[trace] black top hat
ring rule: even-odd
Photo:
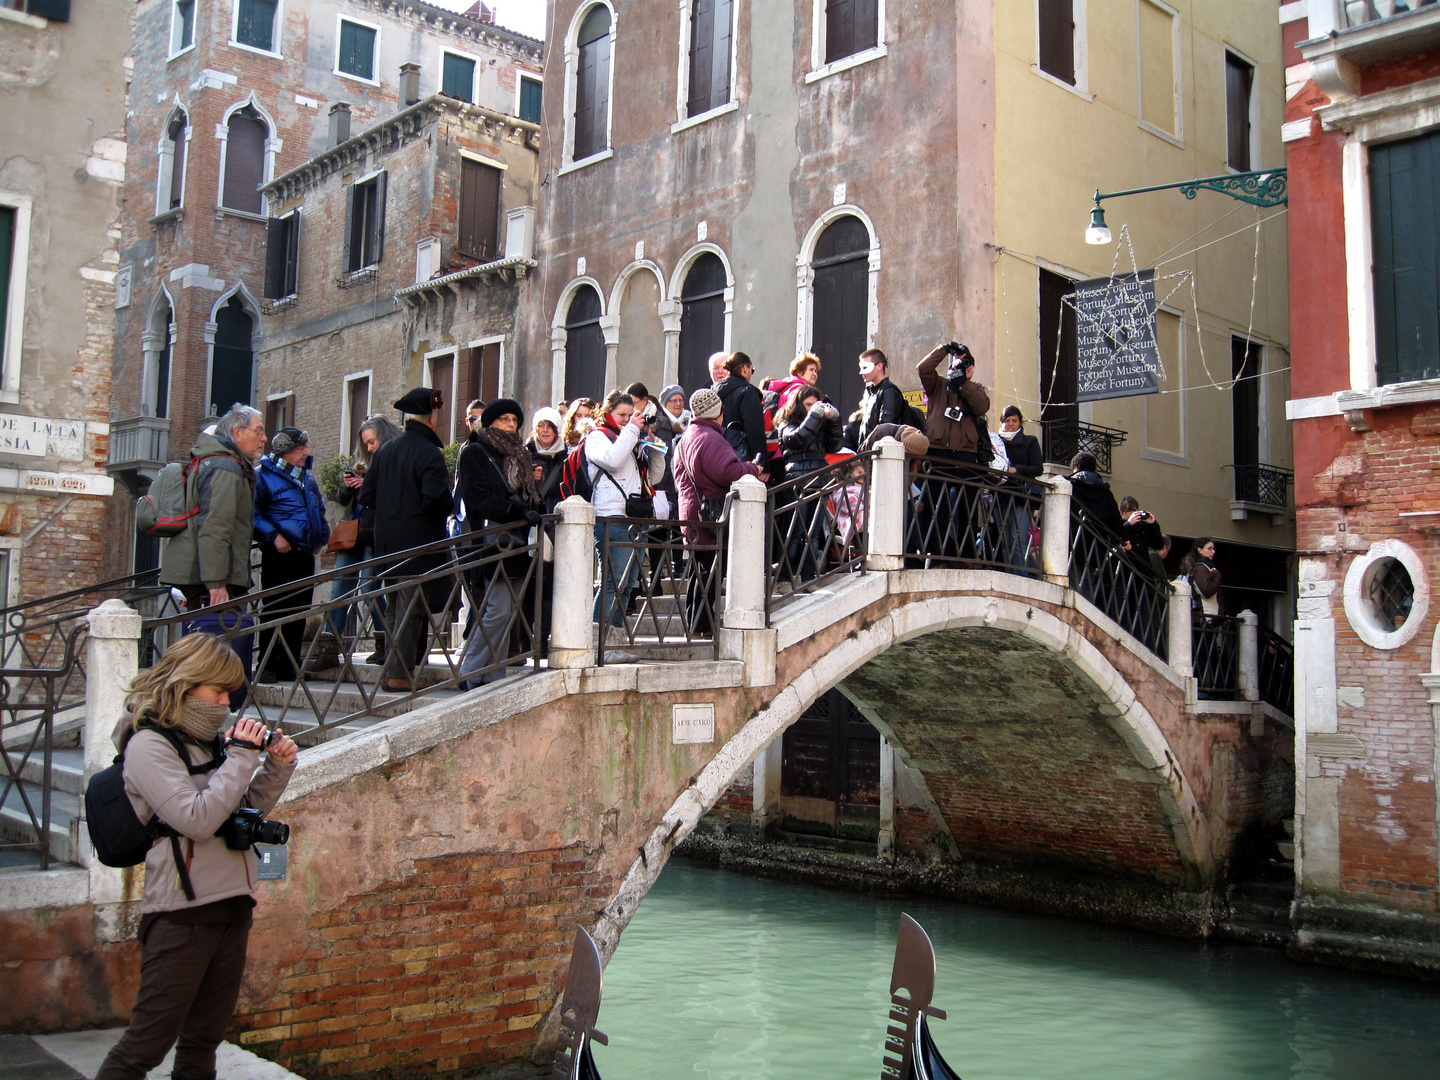
[[[423,386],[412,389],[392,406],[403,413],[424,416],[440,410],[443,406],[443,399],[440,391]]]

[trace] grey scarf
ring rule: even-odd
[[[227,705],[210,703],[188,695],[183,702],[181,719],[176,727],[198,743],[207,744],[213,741],[221,729],[230,719],[230,711]]]

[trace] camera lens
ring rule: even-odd
[[[256,826],[254,832],[254,842],[263,844],[280,845],[287,844],[291,828],[285,823],[267,820],[262,820]]]

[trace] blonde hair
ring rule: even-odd
[[[218,638],[202,633],[191,633],[177,640],[152,667],[142,672],[133,681],[127,694],[127,705],[136,721],[143,717],[164,727],[174,727],[181,721],[184,698],[200,686],[213,685],[232,692],[244,685],[245,675],[243,664],[231,647]]]
[[[590,398],[581,398],[571,401],[569,410],[565,413],[561,435],[567,446],[577,446],[585,433],[577,425],[582,418],[578,416],[580,407],[588,408],[593,415],[599,404]]]

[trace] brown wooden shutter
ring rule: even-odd
[[[289,220],[284,218],[269,218],[267,224],[266,265],[263,296],[268,299],[277,299],[287,295],[284,288]]]
[[[711,91],[713,74],[714,28],[716,12],[716,0],[695,0],[691,25],[689,95],[687,105],[687,116],[694,116],[713,108]]]
[[[501,346],[497,341],[483,346],[480,352],[480,382],[477,396],[490,403],[499,397],[499,366]]]
[[[357,263],[363,244],[363,238],[357,234],[359,227],[356,210],[357,185],[353,183],[346,187],[346,210],[343,252],[343,267],[345,271],[350,272],[358,268]]]
[[[457,245],[462,253],[484,260],[493,259],[497,257],[501,182],[500,170],[467,158],[461,158],[461,191]]]
[[[231,116],[228,127],[224,191],[224,207],[256,214],[261,213],[262,197],[258,189],[263,180],[265,147],[268,131],[266,125],[256,117],[246,115],[246,109]]]
[[[855,26],[854,11],[856,0],[826,0],[826,63],[841,59],[855,53]]]
[[[370,263],[379,263],[383,259],[387,173],[382,171],[370,182],[373,186],[373,213],[369,222],[369,235],[367,245]]]
[[[606,149],[608,130],[610,46],[608,12],[602,7],[597,7],[582,26],[577,73],[574,156],[577,161]],[[584,40],[591,34],[596,35],[590,40]]]
[[[1239,171],[1248,171],[1252,168],[1251,153],[1250,99],[1253,81],[1253,67],[1232,54],[1226,53],[1227,134],[1227,162],[1230,167]]]
[[[369,415],[369,377],[350,380],[348,384],[349,400],[349,441],[344,451],[351,455],[358,444],[359,430]]]
[[[1075,85],[1073,0],[1038,0],[1039,26],[1039,66],[1043,71],[1068,84]]]

